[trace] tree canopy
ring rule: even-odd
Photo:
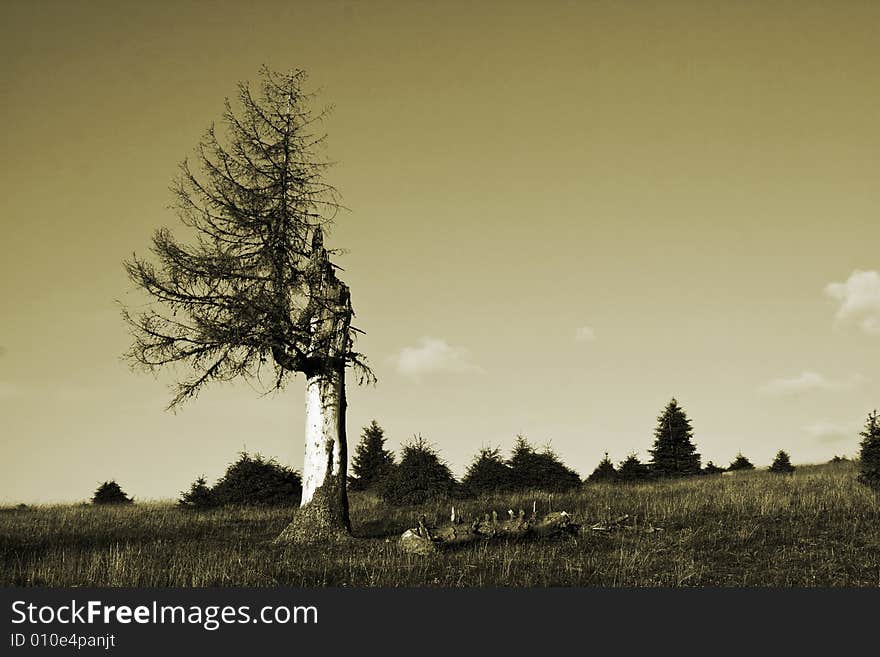
[[[655,438],[654,447],[650,450],[651,458],[650,466],[655,476],[674,476],[700,474],[700,456],[696,451],[696,446],[692,443],[693,433],[690,421],[685,412],[674,397],[666,407],[657,420],[657,426],[654,433]]]
[[[228,466],[225,472],[210,491],[215,504],[220,505],[261,506],[279,506],[299,504],[302,491],[302,482],[300,474],[291,468],[280,464],[272,458],[264,458],[259,454],[251,455],[246,452],[241,452],[237,460]]]
[[[188,491],[182,492],[178,502],[180,506],[187,509],[200,510],[221,506],[282,506],[299,504],[302,491],[301,478],[299,473],[289,467],[279,464],[275,459],[263,457],[259,454],[251,455],[242,450],[236,460],[228,466],[224,474],[213,487],[209,487],[204,476],[197,477]]]
[[[352,475],[349,480],[350,487],[354,490],[364,490],[379,484],[387,477],[391,476],[395,464],[393,452],[385,449],[384,429],[373,419],[370,425],[363,428],[361,439],[356,448],[352,463]]]
[[[468,468],[462,481],[462,486],[468,494],[475,495],[498,492],[509,490],[513,487],[513,470],[505,461],[498,448],[483,447]]]
[[[617,471],[617,481],[624,482],[636,482],[643,481],[651,477],[651,472],[650,468],[639,460],[636,454],[630,454],[626,459],[619,464]]]
[[[98,505],[132,504],[133,500],[123,491],[121,487],[114,479],[103,483],[97,488],[91,500],[93,504]]]
[[[713,461],[709,461],[702,470],[702,474],[711,475],[724,473],[724,468],[715,465]]]
[[[769,469],[770,472],[781,474],[789,474],[794,472],[795,468],[791,463],[788,453],[781,449],[776,455]]]
[[[754,466],[749,459],[740,453],[738,453],[736,457],[728,467],[728,471],[736,471],[753,470]]]
[[[518,436],[508,464],[511,469],[513,487],[521,490],[532,489],[548,490],[553,492],[566,490],[581,485],[580,475],[562,462],[549,446],[539,452],[530,444],[524,436]]]
[[[861,436],[859,466],[860,470],[859,481],[880,491],[880,419],[876,410],[868,414],[863,431],[859,435]]]
[[[618,473],[606,452],[602,461],[597,466],[592,473],[588,476],[587,481],[592,483],[601,482],[607,482],[616,481]]]
[[[448,465],[440,457],[436,450],[421,436],[417,436],[403,446],[400,463],[395,467],[391,476],[387,478],[383,486],[383,497],[389,502],[400,505],[421,504],[436,499],[441,499],[451,496],[456,488],[457,484]]]
[[[187,365],[191,373],[179,381],[170,408],[194,396],[210,381],[227,381],[240,376],[268,388],[280,388],[291,374],[339,366],[326,360],[327,353],[359,369],[362,381],[373,377],[363,358],[353,350],[354,329],[347,324],[352,312],[347,288],[337,280],[322,235],[341,207],[338,192],[322,178],[330,163],[318,154],[326,139],[321,127],[328,110],[312,110],[313,94],[305,89],[306,75],[301,69],[279,74],[264,67],[258,92],[253,92],[247,83],[239,83],[237,108],[227,99],[222,134],[212,125],[199,145],[194,162],[184,161],[173,187],[175,214],[194,235],[188,245],[178,241],[167,227],[154,234],[152,250],[155,262],[134,256],[125,264],[130,279],[153,298],[144,312],[122,311],[135,340],[127,355],[132,362],[150,371],[172,363]],[[315,331],[315,320],[345,316],[343,344],[332,350],[327,343],[339,337]]]

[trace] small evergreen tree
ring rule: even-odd
[[[592,483],[601,482],[612,482],[617,479],[618,474],[613,464],[610,460],[607,452],[605,452],[604,458],[597,466],[592,473],[588,476],[587,481]]]
[[[724,469],[720,467],[715,465],[712,461],[709,461],[703,469],[702,473],[708,475],[720,474],[724,472]]]
[[[777,454],[773,462],[769,468],[770,473],[771,472],[782,474],[789,474],[794,472],[795,468],[791,463],[789,455],[784,450],[780,450]]]
[[[489,448],[483,447],[469,467],[462,481],[463,488],[469,495],[477,495],[485,493],[493,493],[513,489],[513,470],[504,460],[498,448]]]
[[[880,419],[876,409],[868,414],[864,430],[859,434],[862,438],[860,445],[860,473],[858,477],[859,481],[875,489],[880,491]]]
[[[410,505],[423,504],[431,500],[442,499],[451,496],[457,485],[449,467],[440,457],[434,448],[419,435],[403,446],[400,463],[395,467],[392,474],[385,480],[382,490],[384,499],[393,504],[400,505]]]
[[[651,476],[651,472],[650,468],[639,460],[636,454],[630,454],[625,460],[620,463],[617,470],[617,481],[624,482],[637,482],[646,480]]]
[[[568,468],[548,446],[541,452],[537,452],[522,435],[517,437],[513,452],[508,462],[512,472],[513,487],[518,490],[538,489],[554,492],[560,492],[579,486],[581,482],[580,475],[572,469]]]
[[[539,488],[542,482],[537,472],[537,453],[524,436],[518,434],[510,457],[507,462],[512,471],[513,487],[518,489]]]
[[[126,495],[119,485],[114,479],[110,481],[106,481],[99,486],[93,495],[92,500],[92,504],[99,505],[109,505],[132,504],[134,500]]]
[[[658,418],[658,423],[654,433],[655,437],[654,447],[650,450],[651,458],[650,465],[653,473],[657,476],[676,476],[700,474],[700,455],[696,452],[696,448],[692,442],[693,434],[692,426],[685,412],[678,404],[677,399],[673,398]]]
[[[191,486],[189,491],[181,492],[181,496],[178,502],[179,506],[189,509],[199,510],[216,507],[217,505],[212,489],[208,486],[204,476],[200,476]]]
[[[365,490],[377,485],[390,475],[394,467],[394,453],[385,449],[384,429],[373,419],[371,424],[363,429],[360,441],[356,448],[351,467],[353,476],[349,478],[349,487],[353,490]]]
[[[740,453],[739,452],[733,462],[732,462],[728,468],[728,471],[739,471],[754,470],[754,466],[745,456]]]
[[[252,456],[245,452],[241,452],[237,461],[229,465],[225,473],[210,491],[216,505],[272,506],[299,505],[302,493],[302,484],[300,474],[288,467],[280,465],[273,459],[266,459],[258,454]]]

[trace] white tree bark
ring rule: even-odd
[[[301,506],[305,506],[311,502],[317,489],[339,479],[345,481],[347,465],[347,454],[345,439],[344,372],[335,371],[328,374],[318,374],[307,378],[306,389],[305,447],[303,470],[303,488]]]
[[[348,287],[336,277],[323,244],[320,230],[316,230],[313,242],[313,279],[310,284],[312,298],[317,307],[311,321],[311,343],[308,357],[313,366],[307,369],[305,441],[301,506],[292,521],[275,541],[282,543],[304,543],[330,539],[348,539],[351,531],[346,487],[347,466],[345,374],[346,360],[351,340],[349,333],[352,312]]]

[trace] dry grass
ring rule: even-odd
[[[448,516],[447,504],[424,509],[388,509],[369,495],[353,494],[351,511],[357,540],[352,546],[315,549],[273,547],[269,542],[287,523],[295,509],[230,509],[197,513],[181,510],[170,504],[139,504],[132,507],[50,506],[0,510],[0,586],[18,586],[624,586],[880,586],[880,497],[856,482],[852,463],[799,468],[794,477],[758,472],[631,486],[595,485],[552,499],[553,509],[566,509],[585,526],[626,513],[637,519],[637,528],[605,533],[585,531],[577,538],[525,543],[483,543],[429,559],[398,552],[395,539],[423,511],[438,519]],[[507,496],[462,502],[461,509],[469,517],[490,509],[527,508],[538,498],[539,510],[547,510],[547,496],[538,494]],[[662,532],[646,533],[637,529],[648,524],[664,528]]]

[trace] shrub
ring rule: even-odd
[[[784,450],[780,450],[777,454],[773,462],[769,468],[770,473],[771,472],[782,474],[789,474],[794,472],[795,468],[791,463],[789,455]]]
[[[468,468],[462,482],[465,493],[472,495],[505,491],[513,488],[513,472],[511,468],[504,460],[498,448],[482,448],[475,459]]]
[[[728,471],[739,471],[754,470],[754,466],[746,457],[739,453],[729,467],[728,466]]]
[[[356,448],[352,463],[352,475],[349,479],[349,487],[353,490],[365,490],[375,486],[389,476],[394,467],[394,453],[384,448],[385,442],[384,431],[374,419],[369,426],[363,428],[361,439]]]
[[[649,479],[651,475],[649,466],[640,462],[636,454],[630,454],[619,466],[617,470],[617,481],[624,482],[634,482],[643,481]]]
[[[403,446],[400,462],[386,479],[382,488],[382,495],[385,500],[396,505],[410,505],[423,504],[430,500],[446,498],[452,495],[457,485],[448,465],[441,459],[435,449],[419,435]]]
[[[179,502],[182,506],[193,509],[208,508],[214,506],[279,506],[300,504],[302,492],[301,476],[295,470],[279,464],[273,459],[266,459],[258,454],[252,456],[245,452],[240,452],[238,460],[228,466],[226,472],[212,488],[207,487],[204,477],[200,477],[192,485],[189,492],[183,493]]]
[[[617,480],[618,474],[606,451],[604,458],[597,466],[591,474],[587,477],[587,481],[592,483],[599,482],[609,482]]]
[[[880,419],[876,410],[869,414],[863,431],[859,434],[862,438],[860,445],[860,473],[858,477],[859,481],[875,489],[880,491]]]
[[[701,474],[709,475],[720,474],[724,472],[724,468],[717,466],[710,460],[703,469]]]
[[[126,495],[117,482],[112,481],[106,481],[99,486],[93,495],[91,502],[96,505],[133,504],[133,499]]]
[[[280,465],[273,459],[265,459],[259,454],[251,456],[245,452],[241,452],[238,460],[229,466],[225,473],[212,489],[212,493],[218,504],[226,505],[278,506],[299,504],[302,493],[302,483],[299,473],[288,467]]]
[[[580,475],[563,464],[549,446],[541,452],[537,452],[527,441],[524,436],[518,436],[515,446],[507,465],[511,467],[513,487],[518,490],[539,489],[554,492],[560,492],[579,486],[581,482]]]
[[[201,476],[192,484],[190,490],[185,492],[181,492],[181,496],[178,502],[180,506],[190,509],[201,509],[214,508],[217,504],[212,489],[207,485],[205,477]]]

